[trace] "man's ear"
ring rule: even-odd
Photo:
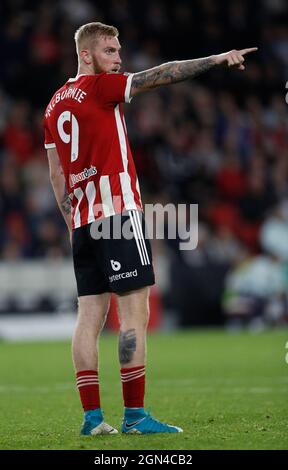
[[[85,49],[80,51],[80,57],[82,60],[86,65],[90,65],[92,62],[92,58],[90,53],[88,49]]]

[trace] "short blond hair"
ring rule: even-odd
[[[103,36],[118,37],[119,33],[117,28],[113,26],[107,25],[100,22],[92,22],[83,25],[76,30],[74,37],[76,45],[76,49],[78,56],[82,47],[89,47],[93,46],[93,44],[99,37]]]

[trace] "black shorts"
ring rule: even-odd
[[[145,220],[142,212],[134,210],[108,217],[73,230],[72,235],[72,247],[74,268],[77,286],[78,296],[93,295],[109,292],[119,293],[138,289],[155,283],[150,242],[145,233]]]

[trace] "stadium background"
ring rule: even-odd
[[[77,71],[73,34],[78,25],[95,20],[116,25],[121,34],[123,70],[134,72],[152,67],[166,61],[202,57],[236,48],[259,46],[259,52],[248,56],[246,72],[223,69],[213,70],[191,81],[168,87],[137,97],[125,110],[130,141],[141,184],[143,203],[199,203],[199,247],[192,252],[179,251],[177,241],[153,241],[153,247],[158,286],[153,292],[153,312],[160,313],[154,323],[163,327],[226,324],[232,328],[248,322],[251,328],[260,329],[267,325],[287,325],[288,247],[288,121],[285,86],[288,75],[288,49],[287,4],[280,0],[214,2],[210,0],[180,1],[145,1],[141,9],[136,2],[125,0],[104,1],[74,0],[47,1],[3,0],[0,6],[1,67],[0,82],[0,212],[1,221],[0,242],[1,319],[5,319],[13,313],[25,318],[25,314],[62,313],[76,312],[75,283],[73,277],[67,231],[56,204],[49,179],[46,155],[43,145],[42,113],[55,90]],[[2,322],[2,336],[6,326]]]

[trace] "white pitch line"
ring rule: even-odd
[[[34,386],[28,387],[30,386],[14,385],[8,385],[0,386],[0,393],[14,393],[32,392],[35,393],[50,393],[54,391],[58,391],[67,390],[75,388],[76,390],[76,385],[71,382],[66,382],[68,383],[57,383],[53,385]]]
[[[209,383],[213,382],[213,384],[225,385],[242,384],[245,379],[246,382],[246,379],[241,377],[237,378],[224,378],[217,377],[213,378],[196,378],[174,379],[172,383],[184,385],[195,384],[205,384],[205,382]],[[279,383],[283,384],[288,383],[288,376],[279,376],[277,377],[257,377],[257,382],[269,382],[268,386],[269,385]],[[172,379],[158,379],[157,382],[161,384],[171,384]]]
[[[280,388],[276,387],[254,386],[256,387],[231,387],[227,386],[221,387],[218,386],[214,387],[209,386],[205,387],[198,387],[193,385],[191,388],[191,394],[204,393],[211,394],[216,392],[220,392],[226,394],[268,394],[273,393],[288,394],[288,387],[283,387]],[[31,387],[18,385],[8,385],[0,386],[0,393],[42,393],[44,394],[53,392],[58,392],[68,390],[76,389],[76,385],[70,381],[66,383],[57,383],[51,386],[47,385]],[[177,381],[177,386],[179,386],[179,382],[183,387],[183,381]],[[168,381],[160,380],[157,382],[164,383],[168,382]]]

